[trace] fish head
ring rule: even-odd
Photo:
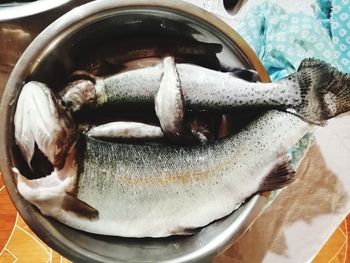
[[[96,97],[96,92],[95,85],[93,81],[94,80],[86,79],[78,79],[80,80],[75,80],[69,83],[60,93],[62,97],[63,102],[65,102],[66,106],[70,108],[73,112],[75,112],[79,110],[85,105],[93,105],[96,101],[97,95]]]
[[[31,81],[25,84],[19,96],[15,113],[14,118],[15,138],[16,142],[29,166],[31,167],[31,162],[33,158],[36,146],[47,158],[55,168],[60,169],[64,166],[65,161],[68,151],[77,139],[78,133],[77,126],[72,117],[71,112],[57,96],[45,84],[35,81]]]

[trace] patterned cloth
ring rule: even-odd
[[[321,21],[323,26],[327,29],[334,45],[338,59],[339,64],[342,66],[343,71],[350,72],[350,0],[318,0],[319,8],[317,15]]]
[[[344,71],[349,71],[349,67],[345,68],[346,60],[349,56],[346,57],[338,51],[344,49],[343,45],[335,45],[337,34],[331,37],[333,32],[337,32],[338,36],[344,35],[344,30],[340,29],[350,23],[349,12],[345,15],[339,14],[340,10],[347,10],[349,6],[343,8],[333,9],[332,13],[327,13],[328,8],[332,8],[332,3],[328,3],[324,0],[319,0],[323,2],[316,7],[317,15],[313,16],[302,13],[294,13],[288,12],[277,4],[270,1],[264,1],[257,5],[251,8],[243,20],[237,25],[236,29],[252,47],[258,55],[268,72],[272,80],[276,80],[284,77],[296,71],[301,61],[305,58],[312,57],[324,60]],[[339,19],[345,19],[338,27],[334,28],[335,18]],[[347,36],[350,36],[350,30],[345,32]],[[338,43],[342,42],[339,37]],[[335,2],[341,2],[341,0],[336,0]],[[345,2],[350,0],[342,0]],[[332,25],[329,24],[334,21]]]

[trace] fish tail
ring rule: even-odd
[[[294,77],[296,77],[301,90],[301,96],[302,100],[300,104],[293,109],[296,110],[296,114],[299,115],[309,122],[315,124],[324,125],[327,120],[340,114],[350,110],[350,74],[346,74],[341,72],[329,64],[317,59],[308,58],[302,61]]]

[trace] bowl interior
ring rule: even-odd
[[[130,47],[144,47],[148,51],[151,46],[157,47],[167,54],[177,56],[179,51],[174,49],[174,45],[181,45],[211,43],[222,46],[221,52],[209,51],[200,55],[179,55],[181,59],[218,70],[228,70],[235,67],[246,68],[256,68],[233,39],[226,36],[218,28],[199,18],[180,11],[164,7],[151,7],[140,7],[115,8],[88,16],[84,17],[76,23],[67,28],[57,31],[55,37],[41,45],[42,36],[35,40],[29,49],[41,52],[27,52],[28,65],[17,65],[13,73],[14,77],[10,80],[6,89],[14,91],[18,94],[23,82],[34,80],[43,82],[56,91],[69,81],[74,71],[79,70],[85,70],[95,74],[110,74],[119,69],[121,60],[116,60],[120,54],[120,50],[126,50]],[[12,199],[23,218],[40,238],[65,256],[75,261],[121,262],[130,261],[134,262],[147,261],[175,261],[180,262],[207,258],[214,254],[230,240],[238,237],[249,225],[261,210],[266,201],[264,197],[258,195],[252,198],[232,214],[205,227],[197,235],[152,239],[140,239],[109,237],[85,233],[66,226],[52,219],[41,215],[39,211],[22,198],[17,191],[13,174],[3,171],[6,183]],[[11,139],[10,150],[6,150],[7,167],[24,165],[14,144],[13,137],[13,126],[6,131],[6,137]],[[51,26],[41,34],[50,33],[57,28],[57,22],[55,27]],[[13,115],[13,109],[8,120],[8,127]],[[1,107],[11,107],[5,102]],[[75,10],[75,15],[80,14]],[[242,41],[237,35],[237,40]],[[266,72],[260,72],[263,76]]]
[[[178,13],[159,9],[155,10],[151,8],[135,9],[129,8],[125,10],[116,11],[102,18],[89,22],[68,36],[63,37],[58,45],[55,43],[45,51],[45,53],[29,78],[45,82],[54,89],[59,89],[69,78],[74,70],[86,70],[92,73],[104,75],[118,71],[120,63],[115,57],[120,57],[123,51],[127,52],[134,48],[138,50],[144,48],[145,58],[151,46],[161,51],[167,50],[170,55],[180,51],[174,50],[174,46],[180,47],[204,43],[214,43],[222,46],[222,51],[217,53],[217,45],[206,47],[206,55],[183,55],[185,60],[194,60],[196,64],[219,70],[228,70],[235,67],[244,68],[252,68],[251,64],[244,56],[241,50],[237,47],[216,29],[206,24],[201,24],[192,18],[184,16]],[[129,51],[128,57],[137,57]]]

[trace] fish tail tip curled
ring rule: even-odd
[[[81,218],[85,218],[91,220],[96,220],[99,218],[99,214],[98,210],[97,210],[86,203],[67,193],[64,197],[62,205],[62,208],[66,211],[72,212],[73,213],[77,216]]]
[[[260,186],[259,192],[268,191],[270,191],[282,188],[289,185],[290,184],[295,180],[295,172],[292,166],[290,158],[286,155],[282,155],[284,156],[279,157],[273,165],[271,169]]]
[[[350,110],[350,74],[343,73],[326,62],[316,59],[309,58],[302,61],[296,74],[301,90],[302,103],[295,109],[298,115],[300,115],[308,122],[323,126],[325,125],[327,120]]]

